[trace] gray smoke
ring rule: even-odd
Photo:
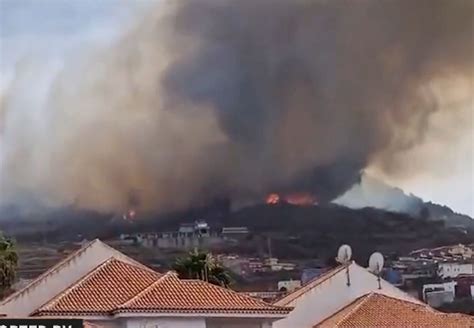
[[[269,0],[247,1],[223,0],[166,1],[145,17],[113,47],[96,51],[66,67],[55,80],[47,100],[33,118],[18,106],[19,93],[10,89],[1,99],[2,130],[0,186],[3,201],[16,201],[25,195],[38,197],[49,204],[69,204],[106,211],[125,208],[131,205],[158,211],[184,208],[222,196],[258,195],[275,190],[297,189],[314,191],[324,200],[333,199],[353,185],[367,165],[377,162],[384,170],[397,170],[396,156],[422,142],[431,115],[440,109],[431,88],[434,82],[450,79],[472,79],[473,59],[473,0],[374,0],[349,1]]]

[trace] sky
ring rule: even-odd
[[[54,74],[71,58],[82,55],[87,51],[96,47],[105,47],[119,37],[127,27],[132,25],[140,13],[155,4],[156,0],[0,0],[0,93],[5,90],[11,81],[18,65],[29,65],[35,63],[35,70],[31,73],[36,85],[30,90],[32,99],[40,99],[48,84],[54,78]],[[470,100],[460,109],[468,119],[457,131],[446,131],[439,127],[438,123],[450,118],[434,116],[431,128],[424,143],[404,155],[406,162],[418,168],[416,174],[408,176],[391,176],[380,172],[375,168],[368,168],[369,173],[379,177],[391,184],[425,199],[450,206],[456,211],[474,216],[474,164],[473,160],[474,146],[473,117],[474,113],[473,84],[471,80],[470,89],[461,91],[469,96]],[[458,91],[455,84],[452,88],[454,93]]]
[[[2,75],[7,71],[11,71],[13,67],[19,60],[33,56],[39,56],[44,61],[60,60],[69,55],[73,51],[88,45],[90,46],[112,41],[121,34],[121,30],[128,24],[132,23],[138,12],[151,4],[153,0],[142,1],[138,0],[133,1],[117,0],[73,0],[69,1],[63,0],[0,0],[0,19],[1,61]]]

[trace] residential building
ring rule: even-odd
[[[422,290],[422,296],[423,300],[431,306],[436,307],[440,306],[444,303],[452,303],[456,295],[456,289],[457,281],[450,281],[448,282],[439,283],[433,284],[427,284],[423,285]]]
[[[423,300],[426,301],[426,294],[433,291],[446,291],[451,292],[454,298],[457,282],[455,281],[450,281],[448,282],[439,283],[431,284],[427,284],[423,285],[422,292],[423,296]]]
[[[32,281],[25,287],[12,294],[0,302],[0,313],[4,313],[11,317],[26,317],[48,301],[66,289],[99,265],[110,258],[113,257],[123,261],[129,263],[144,267],[144,266],[120,252],[97,240],[95,240],[86,244],[81,248],[67,257]]]
[[[278,328],[311,327],[325,319],[363,295],[375,291],[382,294],[399,299],[421,304],[422,302],[414,298],[380,278],[380,285],[377,277],[364,268],[353,262],[345,266],[340,266],[321,275],[300,288],[290,293],[273,304],[280,306],[291,306],[295,309],[285,318],[275,323],[274,326]]]
[[[445,278],[455,278],[460,275],[463,274],[469,275],[474,274],[474,264],[472,263],[449,262],[440,262],[442,263],[438,263],[438,273],[440,277]]]
[[[457,256],[465,259],[469,259],[473,257],[474,256],[474,252],[472,248],[468,246],[461,244],[456,244],[458,245],[444,246],[438,247],[431,250],[432,253],[436,255],[447,256]]]
[[[248,271],[249,272],[255,272],[253,273],[260,272],[264,272],[265,270],[263,261],[257,258],[249,258],[247,262],[244,266],[244,270]]]
[[[432,259],[428,259],[423,257],[419,258],[411,257],[401,257],[396,261],[392,261],[390,269],[397,272],[400,276],[400,280],[396,285],[405,285],[411,281],[416,280],[422,278],[431,278],[436,277],[437,269],[437,261]]]
[[[199,280],[180,280],[174,272],[162,274],[154,271],[100,242],[95,240],[66,259],[35,280],[29,285],[6,299],[0,303],[0,311],[9,317],[82,318],[91,324],[109,328],[136,328],[140,327],[197,328],[270,328],[276,320],[282,319],[291,311],[291,307],[272,305],[257,299]]]
[[[176,231],[153,233],[140,234],[141,237],[138,242],[143,246],[151,248],[170,249],[191,250],[195,248],[206,248],[223,242],[222,238],[215,233],[212,233],[209,224],[205,221],[200,220],[193,223],[182,223]]]
[[[469,328],[474,326],[474,317],[460,314],[448,314],[437,311],[425,305],[404,300],[383,294],[372,292],[355,299],[354,301],[343,307],[312,327],[317,328],[331,328],[376,327],[402,327],[407,328],[414,327],[447,328]]]
[[[264,259],[264,267],[270,271],[292,271],[296,268],[296,264],[287,262],[280,262],[278,258],[271,257],[269,258]]]
[[[249,231],[248,227],[223,227],[222,230],[221,235],[222,233],[222,238],[226,240],[239,240],[243,239],[247,237],[249,233]]]
[[[409,255],[413,257],[414,258],[425,258],[433,256],[433,254],[429,248],[421,248],[423,249],[418,249],[410,252]]]
[[[294,307],[293,311],[285,318],[276,322],[273,327],[280,328],[291,328],[295,327],[304,328],[319,327],[323,328],[336,327],[437,327],[459,327],[467,328],[474,325],[474,318],[466,315],[456,314],[447,314],[436,311],[428,305],[398,289],[384,280],[377,277],[364,268],[353,262],[346,265],[342,265],[321,275],[302,287],[276,301],[273,305]]]
[[[292,292],[301,287],[301,281],[299,280],[286,280],[282,281],[278,281],[277,285],[278,289],[278,291],[281,291]]]

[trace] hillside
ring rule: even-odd
[[[355,258],[364,263],[372,251],[380,251],[385,254],[406,253],[414,249],[459,243],[474,243],[474,229],[470,227],[461,229],[447,225],[445,221],[422,216],[414,217],[406,214],[367,207],[368,208],[355,209],[333,204],[321,206],[296,206],[282,203],[277,205],[263,205],[247,206],[231,213],[226,206],[164,216],[142,215],[135,221],[125,221],[111,214],[107,215],[94,212],[67,208],[43,214],[33,220],[23,217],[16,217],[0,221],[0,229],[21,241],[30,242],[46,240],[50,242],[69,241],[99,237],[105,239],[117,237],[121,233],[165,231],[176,230],[180,223],[203,219],[207,220],[214,231],[219,231],[224,226],[247,226],[252,233],[247,241],[236,246],[232,251],[267,253],[267,240],[271,240],[273,255],[284,258],[317,258],[326,260],[333,258],[338,246],[344,242],[353,246]]]
[[[373,207],[397,212],[406,213],[415,217],[423,217],[432,220],[442,220],[450,227],[462,227],[474,229],[474,220],[467,215],[457,213],[447,206],[425,201],[415,195],[405,193],[402,189],[391,186],[373,177],[367,175],[363,175],[360,184],[356,185],[334,202],[351,208],[356,208]]]
[[[474,230],[467,232],[457,229],[446,227],[444,221],[440,220],[436,221],[412,217],[406,214],[391,212],[373,208],[353,209],[337,205],[325,206],[300,207],[289,205],[278,205],[274,206],[260,205],[245,208],[230,215],[221,223],[230,226],[243,225],[247,226],[256,233],[271,237],[275,254],[282,257],[309,257],[330,258],[335,252],[338,246],[343,243],[351,244],[355,250],[355,258],[364,261],[375,250],[381,251],[386,254],[395,253],[405,253],[417,248],[434,246],[464,242],[474,242]]]

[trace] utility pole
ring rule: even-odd
[[[267,242],[268,252],[269,258],[272,258],[271,242],[271,238],[269,235],[267,238]]]

